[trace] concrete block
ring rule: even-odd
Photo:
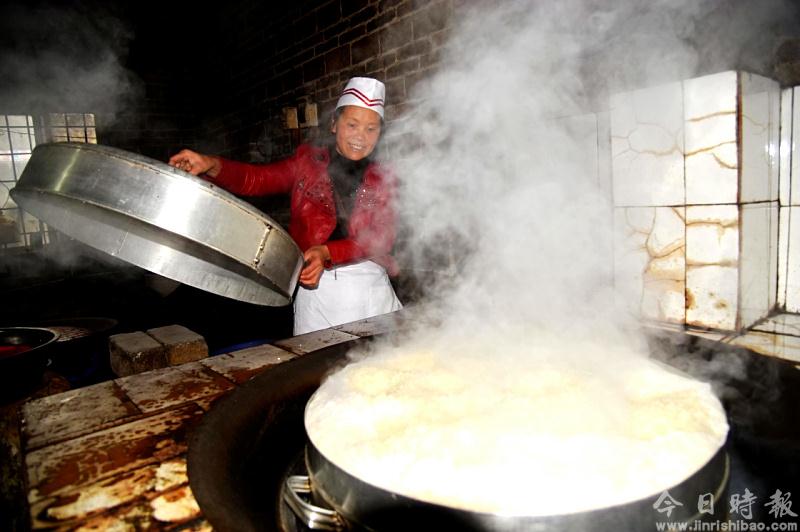
[[[160,368],[167,367],[168,363],[166,347],[152,337],[141,331],[118,334],[109,337],[110,364],[114,373],[120,377]]]
[[[208,347],[204,338],[200,335],[181,325],[171,325],[147,330],[147,334],[164,346],[168,365],[176,365],[199,360],[208,357]]]

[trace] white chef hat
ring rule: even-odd
[[[385,86],[382,82],[376,79],[363,77],[354,77],[349,80],[336,105],[336,109],[342,107],[351,105],[370,109],[376,112],[383,118],[384,116],[384,108]]]

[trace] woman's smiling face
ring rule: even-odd
[[[366,158],[372,153],[380,136],[381,130],[381,118],[377,112],[359,106],[345,106],[338,118],[334,121],[331,130],[335,135],[337,152],[348,159],[356,161]]]

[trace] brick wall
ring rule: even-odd
[[[120,102],[119,111],[115,116],[97,116],[99,142],[164,160],[184,146],[202,146],[202,130],[198,127],[216,108],[208,90],[209,60],[216,52],[215,42],[206,35],[209,30],[213,33],[219,19],[217,6],[200,7],[192,0],[175,0],[156,4],[151,0],[139,2],[113,4],[121,25],[131,38],[126,53],[119,58],[131,77],[128,102]]]
[[[346,79],[357,74],[379,78],[387,84],[387,127],[403,113],[416,82],[436,68],[440,48],[447,35],[448,23],[461,0],[305,0],[279,3],[245,0],[200,7],[188,0],[177,0],[160,7],[156,17],[149,5],[132,4],[118,14],[134,37],[124,64],[136,80],[135,95],[116,117],[97,115],[99,142],[164,160],[183,147],[251,162],[269,162],[289,155],[302,141],[328,139],[331,114]],[[285,129],[282,108],[316,102],[319,114],[319,126],[292,130]],[[273,211],[272,199],[263,199],[260,207]],[[390,136],[384,136],[383,148],[390,142]]]
[[[227,6],[218,37],[220,74],[214,92],[223,102],[220,113],[202,123],[204,145],[217,153],[242,160],[257,162],[274,160],[289,155],[300,142],[327,137],[333,108],[341,90],[349,77],[357,75],[376,77],[387,84],[387,126],[401,115],[416,82],[436,67],[438,52],[446,36],[447,27],[454,8],[452,0],[308,0],[280,8],[258,0],[244,0]],[[284,129],[282,107],[314,102],[319,108],[320,126],[293,131]]]

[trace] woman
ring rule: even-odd
[[[370,160],[381,133],[384,111],[385,84],[372,78],[355,77],[349,80],[337,103],[331,127],[335,142],[328,146],[301,145],[292,157],[266,165],[246,164],[184,150],[170,158],[169,164],[206,179],[237,195],[256,196],[283,193],[291,193],[291,213],[289,232],[304,253],[305,265],[300,274],[294,305],[295,314],[294,331],[296,335],[400,309],[401,305],[392,288],[386,272],[395,275],[398,268],[390,254],[395,239],[394,180],[385,168]]]

